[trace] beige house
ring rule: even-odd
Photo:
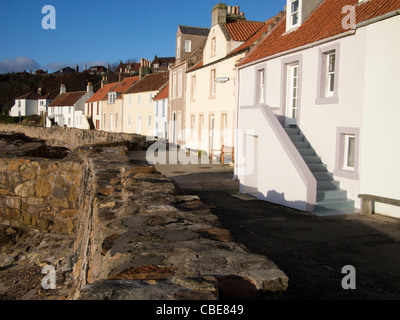
[[[123,106],[123,127],[125,133],[135,133],[150,136],[155,136],[155,113],[153,103],[153,99],[168,82],[168,72],[160,72],[153,74],[149,74],[139,81],[123,94],[120,100]]]
[[[139,76],[135,76],[133,77],[129,77],[122,80],[113,88],[109,91],[106,97],[104,97],[102,105],[102,121],[100,122],[101,126],[100,125],[101,130],[112,132],[128,132],[129,128],[124,126],[124,118],[126,117],[124,113],[124,103],[123,94],[129,89],[139,80]]]
[[[222,145],[233,147],[234,143],[235,103],[235,66],[246,54],[248,47],[238,50],[241,46],[264,26],[264,22],[247,21],[243,13],[239,12],[239,7],[232,7],[219,2],[212,10],[212,24],[203,52],[203,60],[187,71],[186,78],[186,112],[185,121],[186,149],[201,150],[208,153],[213,149],[220,149]]]

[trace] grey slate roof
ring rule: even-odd
[[[208,36],[210,29],[208,28],[197,27],[180,25],[179,26],[182,34],[187,34],[203,36]]]

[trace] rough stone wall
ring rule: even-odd
[[[82,164],[80,161],[62,160],[57,161],[49,159],[37,158],[39,159],[5,158],[0,158],[0,220],[5,221],[11,224],[23,224],[30,225],[42,231],[61,233],[73,233],[76,227],[76,219],[79,208],[78,201],[80,191],[82,171]]]
[[[70,149],[73,149],[82,146],[103,143],[119,142],[124,141],[136,144],[144,144],[146,141],[146,137],[134,134],[130,134],[113,132],[109,132],[93,130],[85,130],[73,128],[65,128],[55,127],[49,128],[33,127],[15,124],[0,124],[0,131],[23,133],[29,137],[41,139],[45,139],[48,145],[57,146],[64,146]]]
[[[86,157],[82,184],[85,194],[82,198],[74,249],[76,259],[73,272],[73,276],[76,282],[75,289],[70,298],[79,299],[217,299],[221,291],[236,297],[253,297],[262,292],[279,292],[286,289],[288,282],[286,275],[272,262],[263,256],[251,253],[244,247],[232,241],[229,231],[222,228],[217,217],[210,212],[201,202],[197,196],[180,194],[173,181],[156,172],[154,167],[129,164],[126,147],[118,146],[92,149],[82,148],[80,153]]]

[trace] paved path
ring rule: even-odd
[[[233,168],[227,165],[195,164],[184,165],[180,164],[156,164],[156,169],[165,175],[174,179],[187,194],[195,194],[218,216],[224,227],[231,231],[235,241],[241,243],[254,252],[265,255],[279,266],[289,276],[289,287],[281,299],[400,299],[400,220],[380,215],[363,216],[355,214],[322,217],[257,200],[244,200],[237,194],[238,182],[232,180]],[[356,290],[343,290],[341,283],[346,274],[342,274],[342,268],[347,265],[354,266],[356,273]],[[130,156],[135,161],[144,160],[144,153],[133,152]]]

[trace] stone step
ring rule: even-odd
[[[317,191],[317,201],[327,200],[336,199],[346,199],[347,197],[347,191],[342,189],[338,189],[334,190],[321,190]]]
[[[307,156],[311,156],[316,155],[315,150],[311,148],[306,148],[304,149],[298,149],[299,152],[302,157]]]
[[[333,178],[333,174],[329,172],[314,172],[313,174],[317,181],[330,181],[334,180]]]
[[[354,208],[355,201],[350,199],[345,198],[347,199],[336,199],[324,200],[316,203],[314,211],[317,212],[321,210],[340,210],[345,209],[349,210]]]
[[[294,142],[293,143],[297,149],[305,149],[310,148],[310,143],[305,141],[301,141],[301,142],[296,141]]]
[[[298,135],[300,134],[300,130],[297,128],[285,128],[285,132],[286,131],[288,135]]]
[[[332,216],[335,215],[348,214],[359,213],[360,211],[359,209],[354,208],[350,209],[321,209],[317,211],[315,211],[312,213],[320,217]]]
[[[300,135],[289,135],[289,139],[290,137],[291,141],[296,142],[304,142],[305,140],[304,136]]]
[[[308,164],[322,164],[321,157],[314,155],[310,156],[303,156],[303,158],[307,165]]]
[[[317,191],[334,190],[335,190],[340,188],[340,182],[336,181],[337,180],[333,180],[331,181],[317,181]]]
[[[312,173],[319,172],[328,172],[327,167],[325,164],[321,163],[322,164],[307,164],[309,168]]]

